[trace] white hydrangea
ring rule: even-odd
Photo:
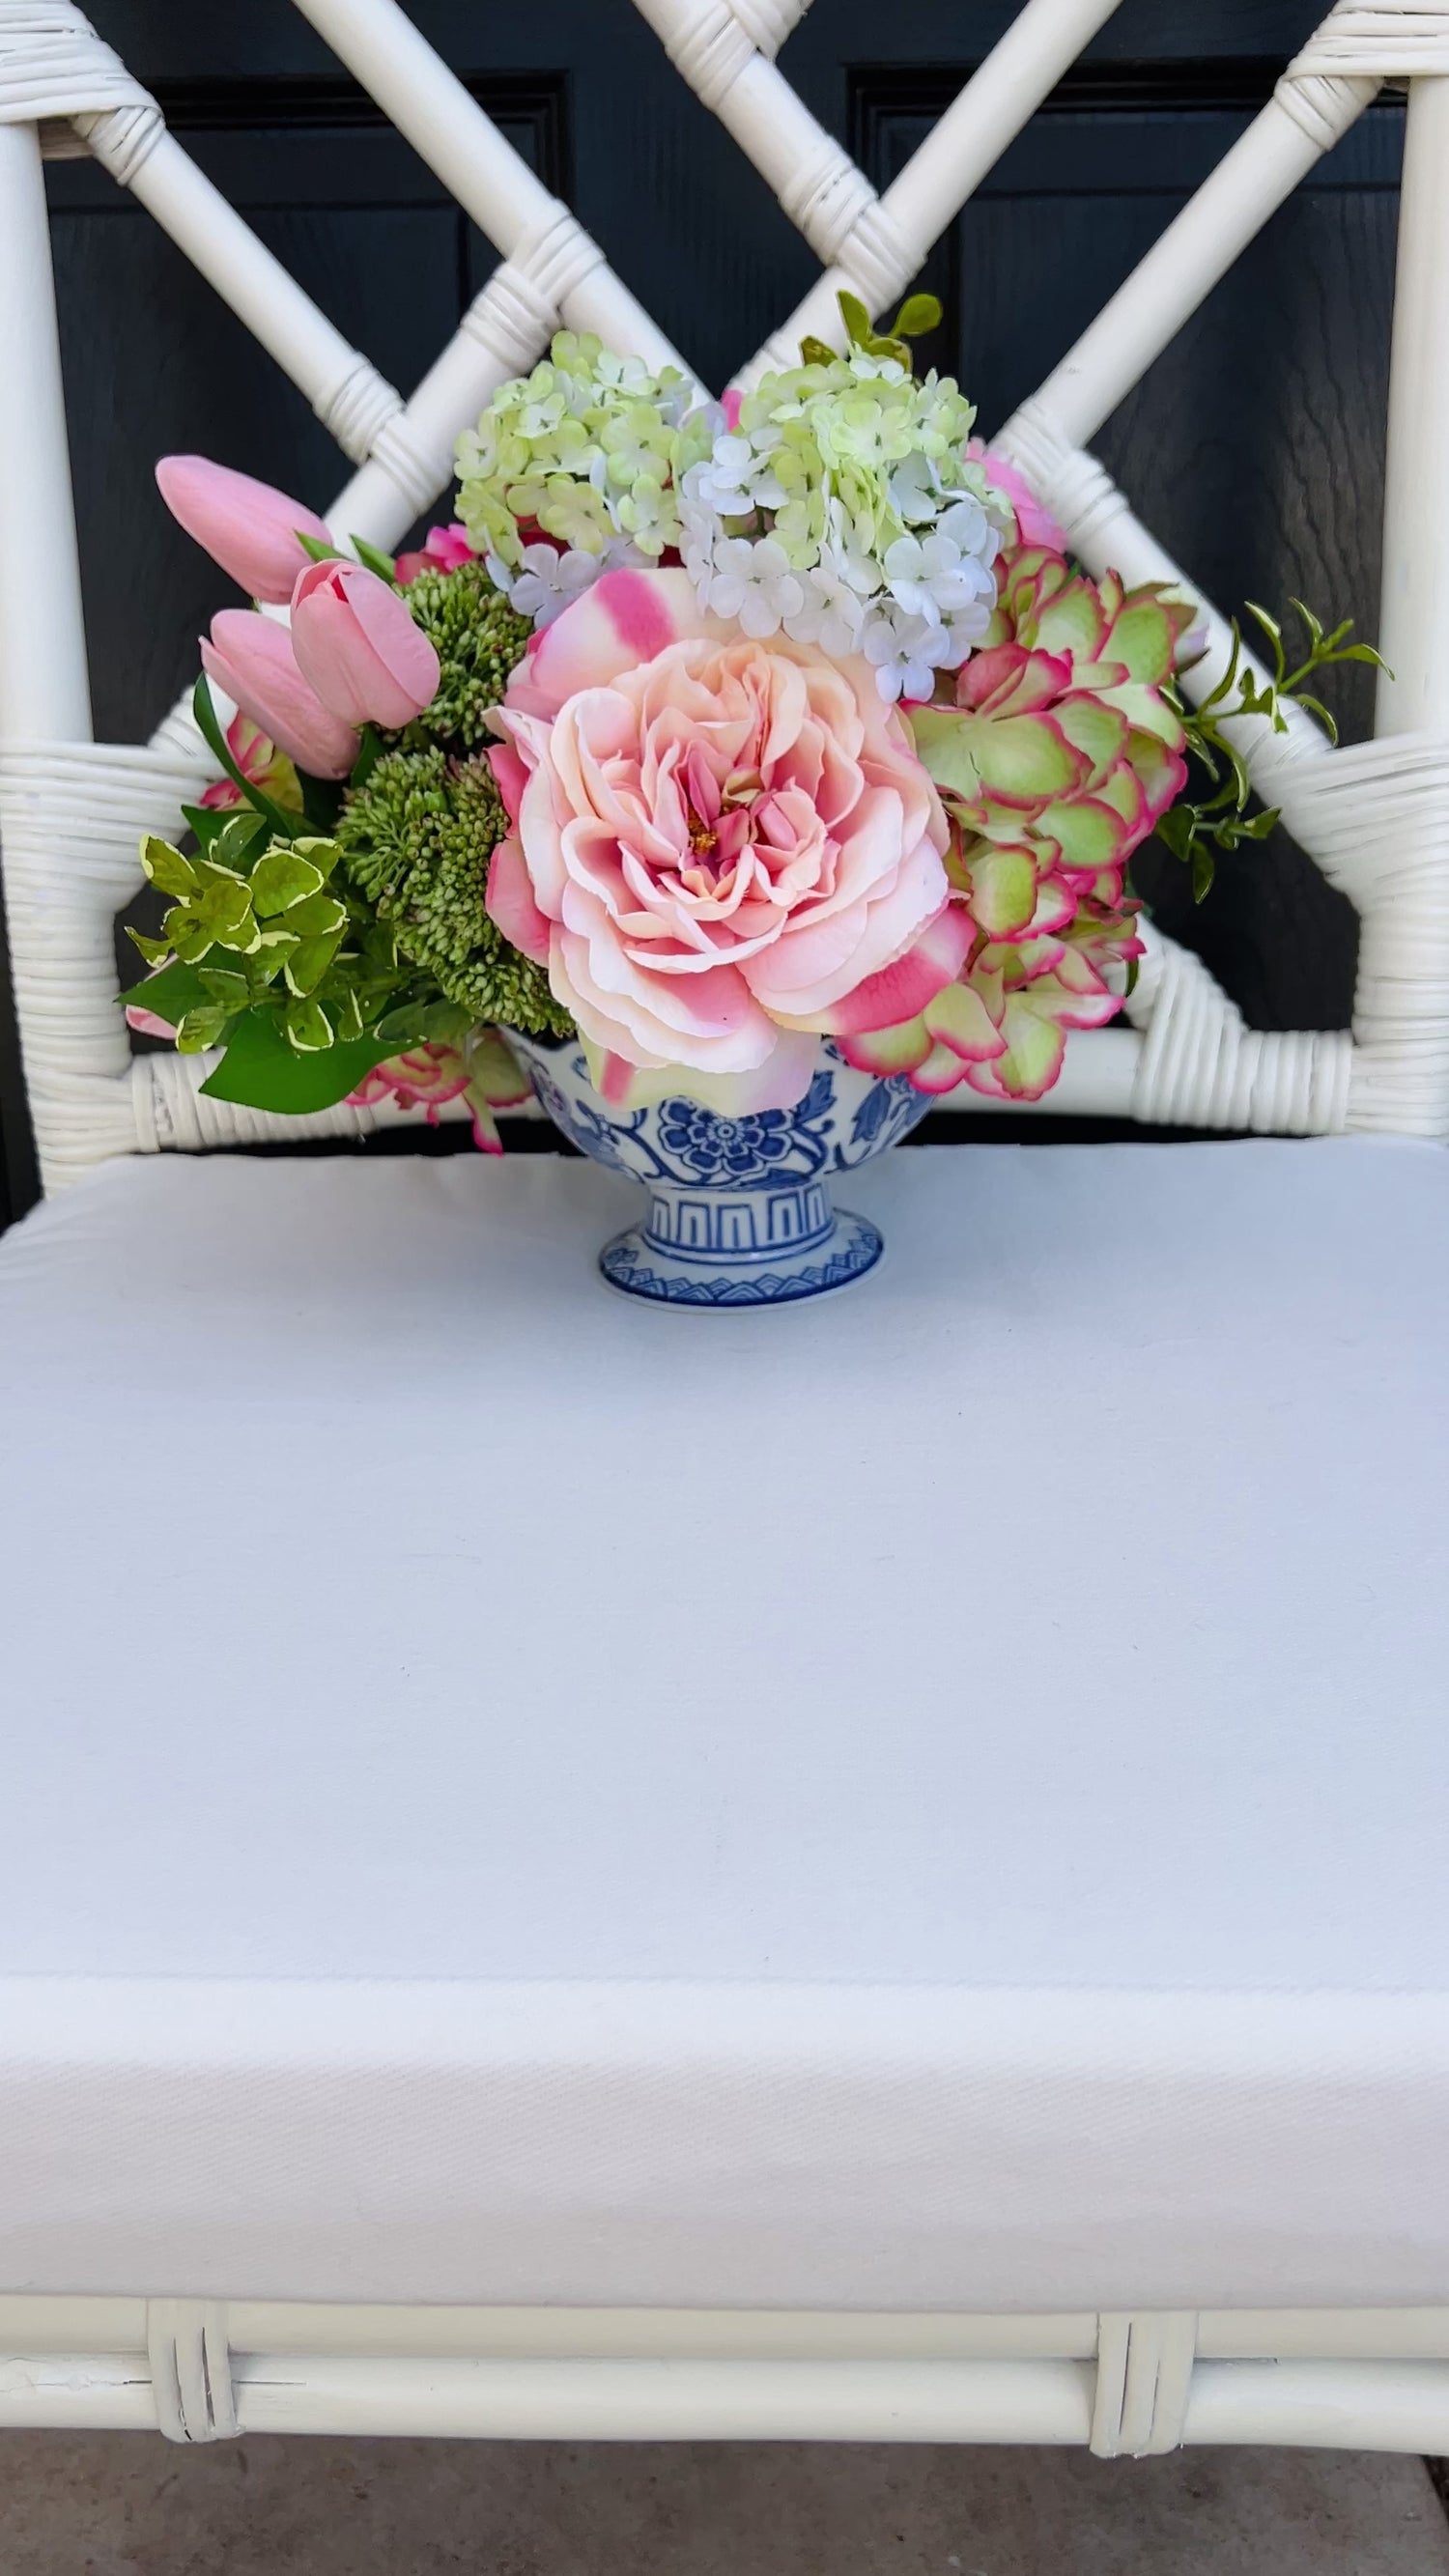
[[[534,374],[501,388],[479,426],[460,446],[462,516],[514,605],[543,626],[613,565],[657,562],[677,551],[701,606],[759,640],[782,632],[835,658],[864,652],[885,700],[929,698],[939,671],[956,669],[987,631],[996,596],[995,562],[1013,517],[968,446],[974,413],[950,377],[913,378],[897,358],[854,344],[844,357],[770,375],[733,407],[698,403],[684,377],[610,354],[592,337],[561,333]],[[531,520],[554,542],[532,543]]]
[[[799,617],[806,604],[805,581],[796,573],[785,550],[774,538],[722,537],[713,548],[710,574],[703,584],[704,604],[721,618],[738,622],[744,633],[760,641],[777,633],[787,621]]]
[[[939,648],[950,641],[940,623],[902,608],[886,597],[874,603],[863,628],[862,647],[866,660],[874,666],[879,694],[890,703],[903,697],[916,702],[931,697],[937,668],[950,667]]]
[[[532,543],[523,549],[521,569],[513,570],[491,553],[486,559],[488,573],[519,614],[531,617],[538,632],[547,627],[605,572],[624,565],[641,566],[650,561],[631,541],[617,537],[597,555],[575,548],[560,551],[546,543]]]

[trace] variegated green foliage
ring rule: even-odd
[[[204,1088],[261,1107],[312,1109],[344,1097],[370,1065],[384,1058],[397,1041],[382,1025],[406,1012],[409,1031],[437,991],[399,951],[392,930],[346,885],[333,882],[340,851],[335,841],[315,835],[278,840],[267,817],[245,808],[228,812],[187,809],[198,845],[192,855],[151,834],[142,843],[141,864],[148,881],[170,901],[159,937],[128,933],[155,972],[120,998],[173,1025],[179,1052],[227,1048],[226,1061]],[[327,1069],[303,1073],[305,1059],[329,1058]]]

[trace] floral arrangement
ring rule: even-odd
[[[203,645],[194,711],[223,775],[187,813],[189,847],[147,838],[141,863],[167,906],[158,934],[132,933],[151,972],[123,998],[137,1027],[220,1057],[202,1087],[219,1097],[292,1113],[390,1096],[429,1115],[465,1100],[481,1144],[497,1148],[493,1111],[527,1089],[498,1031],[582,1041],[597,1090],[613,1105],[676,1099],[751,1118],[805,1098],[825,1039],[850,1063],[938,1097],[962,1085],[996,1100],[1039,1100],[1058,1078],[1068,1034],[1114,1016],[1140,953],[1129,863],[1155,834],[1208,886],[1215,852],[1271,830],[1223,726],[1246,713],[1278,725],[1324,665],[1372,654],[1309,619],[1307,656],[1291,670],[1277,625],[1257,610],[1277,658],[1266,688],[1240,658],[1195,713],[1181,694],[1194,611],[1167,587],[1089,578],[1017,472],[974,438],[974,411],[951,378],[914,371],[907,339],[940,318],[929,298],[912,298],[886,336],[845,296],[846,354],[807,342],[800,363],[714,405],[684,379],[565,332],[530,375],[503,385],[458,450],[460,518],[396,560],[355,539],[345,555],[319,519],[283,494],[197,457],[163,459],[157,477],[168,507],[258,605],[219,612]]]

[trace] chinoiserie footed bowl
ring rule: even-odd
[[[797,1302],[846,1286],[873,1267],[883,1250],[881,1234],[866,1218],[832,1207],[830,1178],[880,1153],[912,1130],[934,1105],[903,1077],[883,1078],[850,1067],[828,1039],[822,1041],[818,1068],[804,1097],[795,1107],[732,1117],[717,1114],[682,1091],[647,1107],[620,1109],[605,1101],[592,1082],[580,1042],[543,1040],[509,1029],[505,1033],[547,1115],[583,1154],[644,1183],[649,1195],[644,1219],[609,1242],[598,1257],[606,1281],[623,1292],[655,1301],[710,1308]]]

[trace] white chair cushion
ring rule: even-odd
[[[31,1217],[0,1245],[0,1626],[6,1687],[0,1982],[0,2288],[354,2299],[1031,2309],[1449,2302],[1449,1847],[1446,1843],[1449,1155],[1405,1141],[905,1151],[844,1189],[887,1228],[887,1265],[851,1295],[782,1313],[662,1313],[615,1300],[592,1274],[595,1246],[635,1205],[629,1184],[553,1158],[116,1162]]]

